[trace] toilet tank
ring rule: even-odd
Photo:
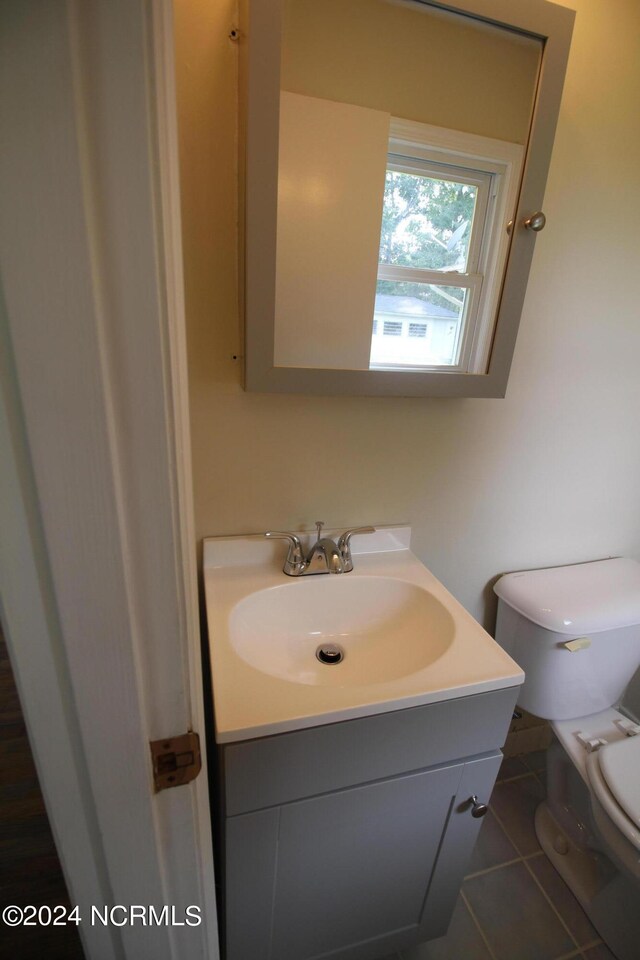
[[[614,558],[587,563],[507,574],[500,578],[493,589],[499,597],[496,640],[525,671],[525,679],[518,702],[521,707],[542,718],[557,720],[585,716],[611,707],[620,701],[627,685],[640,665],[640,563],[630,559]]]

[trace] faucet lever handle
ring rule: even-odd
[[[302,560],[302,548],[300,540],[295,534],[291,533],[269,531],[264,534],[265,538],[276,539],[283,539],[289,541],[289,555],[290,559]]]
[[[372,526],[364,526],[362,527],[353,528],[344,532],[339,539],[339,543],[345,546],[349,545],[351,537],[354,535],[376,533],[376,528]]]
[[[288,541],[289,547],[283,568],[283,572],[289,575],[297,575],[304,566],[304,559],[300,539],[295,534],[291,533],[269,531],[264,534],[265,538],[274,539],[283,539]]]
[[[350,572],[353,568],[353,562],[351,552],[350,542],[353,535],[367,534],[376,533],[375,527],[371,526],[364,526],[362,527],[352,528],[344,532],[338,540],[338,549],[342,557],[344,566],[344,572]]]
[[[315,521],[315,525],[317,530],[317,540],[319,541],[321,538],[321,532],[324,525],[324,521]]]

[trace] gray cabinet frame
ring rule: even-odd
[[[504,742],[518,687],[500,691],[227,746],[222,749],[222,825],[224,852],[224,900],[226,960],[369,960],[445,934],[482,820],[472,818],[470,796],[489,798],[500,764],[499,746]]]

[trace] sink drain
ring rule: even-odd
[[[344,657],[344,652],[340,646],[336,644],[326,644],[319,647],[316,651],[316,656],[319,661],[325,664],[336,664],[341,662]]]

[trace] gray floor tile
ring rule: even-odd
[[[534,814],[538,805],[545,796],[544,788],[533,773],[521,778],[497,784],[491,797],[491,807],[499,819],[509,838],[521,855],[525,856],[540,850],[534,827]]]
[[[472,874],[518,858],[519,854],[491,812],[485,816],[466,874]]]
[[[605,944],[601,944],[593,948],[584,952],[585,960],[616,960],[614,955]]]
[[[463,888],[466,897],[497,960],[552,960],[575,949],[575,945],[553,911],[523,863],[516,863],[467,880]]]
[[[518,755],[513,757],[505,757],[502,762],[498,774],[497,781],[499,782],[503,780],[512,778],[529,772],[529,768],[525,766],[522,760]]]
[[[546,770],[546,764],[547,750],[539,750],[526,754],[522,755],[522,760],[528,769],[536,773],[542,771]]]
[[[536,877],[580,946],[593,942],[600,937],[572,893],[545,855],[527,860],[527,865]]]
[[[490,955],[474,922],[462,898],[459,897],[447,935],[401,953],[402,960],[491,960]]]

